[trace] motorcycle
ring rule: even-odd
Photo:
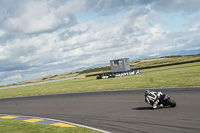
[[[164,105],[159,107],[161,108],[164,107],[175,107],[176,106],[176,102],[175,101],[171,99],[171,97],[166,94],[162,94],[159,99],[159,101],[158,105]]]

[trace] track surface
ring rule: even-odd
[[[0,114],[12,114],[21,115],[42,117],[62,120],[93,127],[111,132],[118,133],[145,133],[150,132],[161,133],[195,133],[200,132],[200,86],[195,88],[183,88],[161,89],[155,89],[155,91],[161,91],[169,95],[176,101],[177,105],[175,108],[165,108],[156,110],[152,110],[151,106],[144,102],[144,90],[132,90],[120,91],[100,92],[69,94],[27,97],[22,98],[0,99]]]

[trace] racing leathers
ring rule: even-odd
[[[161,92],[147,91],[149,92],[145,94],[145,101],[154,107],[152,108],[155,109],[156,109],[160,107],[161,106],[163,105],[158,105],[160,96],[162,95],[162,92]]]

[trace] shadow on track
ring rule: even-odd
[[[153,110],[153,108],[151,107],[139,107],[135,108],[132,108],[132,110]]]

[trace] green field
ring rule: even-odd
[[[148,59],[133,61],[130,62],[131,67],[134,68],[146,67],[150,67],[162,65],[168,65],[176,63],[183,63],[193,61],[200,61],[200,53],[199,55],[195,55],[179,56],[169,56],[157,58]]]
[[[48,125],[32,123],[24,122],[15,120],[5,119],[0,119],[0,132],[3,133],[100,133],[100,132],[92,130],[86,128],[78,127],[59,127]]]
[[[191,63],[183,64],[179,65],[169,66],[158,68],[146,69],[141,72],[145,72],[144,73],[137,75],[123,77],[97,80],[96,77],[88,77],[80,79],[69,80],[57,82],[43,84],[23,87],[15,88],[10,89],[0,90],[0,98],[14,97],[29,96],[37,95],[56,94],[62,93],[83,92],[94,91],[113,90],[126,89],[147,88],[151,88],[174,87],[196,86],[200,86],[200,66],[187,67],[184,66],[200,65],[200,62],[194,62],[196,63]],[[177,68],[179,69],[169,69],[170,68]],[[163,69],[162,71],[157,71],[155,70],[160,70]],[[184,67],[186,68],[178,68],[179,67]],[[155,71],[153,72],[147,72],[149,71]]]

